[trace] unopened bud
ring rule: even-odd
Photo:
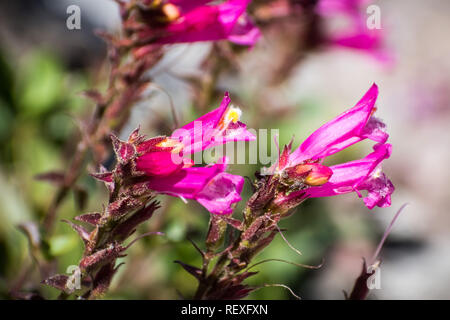
[[[304,184],[311,186],[319,186],[324,184],[328,182],[333,173],[329,167],[320,164],[314,163],[309,163],[307,164],[301,164],[296,166],[292,168],[288,171],[288,177],[296,179],[302,179]]]

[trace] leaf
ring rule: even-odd
[[[90,213],[84,214],[77,216],[74,218],[75,220],[88,223],[94,226],[100,224],[100,221],[102,217],[101,213],[96,212],[94,213]]]
[[[126,163],[128,162],[135,157],[136,153],[136,149],[134,145],[127,142],[122,141],[119,139],[113,134],[111,134],[110,137],[112,141],[113,147],[114,150],[117,157],[117,160],[121,163]]]
[[[198,268],[184,263],[178,260],[177,260],[173,262],[176,263],[180,265],[189,273],[194,276],[197,280],[201,281],[202,279],[202,273],[201,269]]]
[[[34,178],[35,179],[39,181],[46,181],[54,184],[60,186],[64,184],[65,176],[64,172],[60,171],[50,171],[48,172],[47,172],[35,175]]]
[[[77,247],[78,239],[74,234],[72,235],[62,235],[54,236],[50,239],[49,244],[49,250],[50,254],[54,256],[58,256],[70,251]]]
[[[83,241],[85,245],[88,245],[90,241],[90,235],[88,231],[86,229],[79,225],[75,224],[68,220],[64,219],[63,222],[67,223],[76,231]]]
[[[64,91],[63,70],[58,60],[53,56],[45,53],[35,52],[24,65],[24,69],[23,76],[20,80],[17,86],[17,90],[19,101],[19,105],[22,109],[22,112],[32,116],[41,115],[55,107],[62,96]]]
[[[242,231],[242,222],[239,220],[233,218],[227,217],[222,217],[222,219],[228,223],[231,226],[236,229],[240,231]]]
[[[98,173],[90,173],[90,175],[98,180],[106,183],[110,183],[113,182],[113,172],[108,172],[106,168],[104,166],[100,166],[100,172]]]
[[[108,216],[113,218],[117,220],[118,219],[129,213],[133,210],[138,208],[143,205],[141,201],[134,199],[130,197],[124,197],[126,198],[121,198],[109,204],[107,208],[107,212]]]
[[[103,166],[101,164],[100,168],[100,172],[96,173],[90,173],[91,176],[98,180],[102,182],[104,182],[105,185],[110,192],[113,192],[115,186],[114,181],[114,173],[112,172],[107,171],[107,169]]]
[[[160,208],[158,201],[153,201],[146,207],[139,210],[130,217],[124,221],[117,225],[113,231],[113,235],[120,240],[124,240],[130,235],[134,232],[138,225],[146,221],[151,218],[155,210]]]
[[[119,264],[117,267],[114,267],[114,263],[108,263],[99,270],[96,275],[93,281],[93,288],[90,293],[90,297],[98,298],[102,296],[108,289],[110,285],[112,279],[118,270],[124,263]]]
[[[138,145],[144,141],[145,139],[145,135],[142,135],[138,132],[140,131],[140,127],[138,127],[129,135],[128,139],[128,143],[135,144],[133,145]]]
[[[23,223],[18,225],[19,230],[21,230],[26,236],[32,248],[36,249],[40,247],[41,243],[41,236],[37,224],[33,222],[25,222]]]
[[[110,262],[116,258],[120,257],[122,252],[126,249],[119,244],[115,242],[109,244],[107,248],[101,249],[90,255],[85,257],[81,260],[79,265],[82,270],[90,270],[96,267],[96,266],[104,264]]]
[[[285,145],[282,152],[279,157],[279,162],[278,167],[282,169],[283,168],[287,165],[288,165],[289,160],[289,156],[291,152],[292,148],[293,140],[294,142],[294,137],[292,137],[290,141],[287,145]]]
[[[104,104],[104,98],[102,94],[99,91],[95,90],[86,90],[81,92],[82,95],[90,99],[97,104]]]
[[[46,285],[51,286],[62,291],[65,291],[66,289],[66,285],[69,278],[67,275],[64,275],[58,274],[53,276],[52,276],[44,280],[42,283]]]

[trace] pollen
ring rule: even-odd
[[[242,113],[241,109],[232,105],[227,109],[227,110],[221,119],[218,126],[221,130],[227,129],[230,123],[234,123],[238,122],[242,114]]]
[[[382,169],[383,168],[379,167],[375,169],[372,174],[372,177],[376,179],[381,177],[382,173]]]
[[[228,122],[231,122],[236,123],[240,118],[242,114],[242,112],[239,108],[235,107],[232,106],[228,111],[226,115]]]
[[[180,12],[178,8],[174,5],[170,3],[166,3],[168,4],[164,4],[162,8],[162,11],[166,17],[167,21],[171,22],[177,20],[180,16]]]
[[[176,140],[168,138],[165,139],[156,145],[157,147],[166,148],[172,148],[171,152],[174,153],[179,153],[184,147],[183,143],[180,142]]]

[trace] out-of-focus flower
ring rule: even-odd
[[[235,43],[243,45],[254,45],[260,35],[259,31],[250,20],[245,12],[250,0],[230,0],[219,4],[215,4],[210,0],[171,0],[167,1],[155,0],[152,1],[148,0],[145,6],[140,7],[140,20],[147,24],[147,27],[140,31],[138,35],[140,39],[147,39],[151,42],[161,44],[195,42],[202,41],[215,41],[227,39]]]
[[[381,162],[390,156],[392,148],[390,144],[386,144],[388,137],[383,123],[373,116],[375,110],[375,104],[378,94],[378,87],[374,84],[358,103],[352,108],[322,126],[307,138],[295,151],[290,154],[290,145],[285,148],[277,165],[274,169],[290,185],[294,182],[299,182],[307,186],[276,198],[276,203],[294,203],[296,198],[330,196],[354,191],[361,197],[360,190],[368,190],[368,196],[363,200],[370,210],[375,206],[386,207],[391,204],[390,195],[394,190],[394,186],[381,170]],[[350,146],[365,139],[369,139],[377,142],[372,153],[362,159],[334,166],[328,167],[321,164],[323,159]]]
[[[362,5],[367,5],[369,1],[367,0],[319,0],[317,6],[317,10],[319,14],[326,15],[332,15],[338,13],[346,13],[349,15],[354,15],[359,16],[359,10]]]
[[[334,30],[327,27],[325,39],[329,44],[358,50],[368,53],[380,61],[386,63],[392,62],[393,58],[392,54],[385,49],[383,44],[385,36],[383,30],[375,28],[371,29],[367,26],[367,21],[368,17],[362,8],[368,5],[368,0],[320,0],[316,9],[317,13],[323,17],[324,21],[331,19],[337,19],[342,17],[347,21],[347,25],[344,29]]]
[[[193,167],[194,164],[190,158],[182,157],[188,155],[232,141],[249,141],[257,138],[246,129],[246,125],[239,121],[241,110],[231,105],[228,93],[226,93],[220,107],[206,114],[194,121],[177,130],[169,137],[156,137],[136,143],[136,169],[148,176],[147,184],[149,188],[158,192],[186,199],[195,199],[213,213],[218,214],[228,214],[232,212],[232,204],[241,200],[240,194],[245,180],[240,176],[233,175],[226,173],[227,160],[223,158],[216,164],[204,167]]]

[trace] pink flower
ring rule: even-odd
[[[163,178],[155,177],[150,177],[148,184],[149,188],[161,193],[179,197],[183,199],[194,199],[204,206],[210,212],[216,214],[228,214],[232,213],[232,204],[239,202],[241,198],[240,194],[242,190],[244,182],[244,178],[240,176],[230,174],[225,172],[226,166],[226,161],[224,158],[220,163],[205,167],[198,167],[184,168],[170,175]]]
[[[210,4],[212,0],[170,0],[161,5],[161,10],[164,17],[159,25],[154,25],[140,33],[140,38],[155,38],[155,42],[162,44],[207,41],[215,41],[227,39],[235,43],[243,45],[254,45],[260,35],[259,31],[253,24],[245,13],[250,0],[229,0],[223,3],[215,5]],[[148,17],[149,23],[155,19],[155,15],[160,15],[161,13],[154,13]]]
[[[366,190],[368,194],[363,200],[368,208],[372,210],[375,206],[382,207],[387,207],[391,205],[391,195],[395,189],[392,183],[382,171],[380,163],[385,159],[390,157],[392,146],[389,144],[378,144],[374,146],[374,151],[362,159],[349,162],[333,166],[329,168],[333,173],[327,182],[319,186],[311,187],[305,190],[294,192],[280,200],[283,201],[289,201],[298,197],[309,197],[313,198],[333,196],[347,193],[355,191],[359,197],[363,197],[360,191]]]
[[[281,202],[291,201],[297,197],[317,197],[330,196],[354,191],[361,197],[360,190],[368,190],[368,196],[363,200],[370,210],[375,206],[384,207],[391,205],[390,195],[394,190],[394,186],[381,170],[381,162],[390,157],[392,146],[386,143],[388,136],[383,123],[372,115],[375,110],[375,104],[378,94],[378,87],[374,84],[357,104],[331,121],[322,126],[308,137],[293,153],[289,155],[290,147],[285,148],[276,168],[277,172],[283,173],[289,177],[293,177],[292,170],[297,174],[302,173],[303,183],[309,186],[306,190],[302,190],[291,193],[287,196],[281,197],[276,201]],[[377,142],[372,153],[362,159],[334,166],[328,168],[320,164],[323,159],[352,145],[365,139],[369,139]]]
[[[184,144],[183,153],[190,154],[232,141],[250,141],[255,139],[255,136],[246,129],[246,125],[238,120],[243,112],[238,108],[230,104],[231,100],[228,92],[226,92],[220,106],[216,109],[202,116],[196,120],[178,129],[171,135],[171,139],[180,141]]]
[[[232,175],[225,172],[227,162],[225,158],[221,159],[220,163],[204,167],[194,167],[191,158],[183,158],[183,155],[188,155],[232,141],[252,141],[256,137],[247,130],[245,124],[239,121],[241,110],[231,105],[228,93],[225,93],[224,99],[218,108],[177,130],[169,137],[157,137],[138,143],[136,149],[139,155],[136,160],[136,168],[147,175],[149,188],[161,193],[179,197],[183,199],[195,199],[213,213],[218,214],[228,214],[232,212],[232,204],[241,200],[240,194],[245,180],[240,176]]]
[[[331,16],[338,13],[346,13],[350,15],[355,14],[359,16],[359,11],[360,7],[369,3],[369,0],[320,0],[317,6],[317,10],[319,14],[326,16]]]
[[[370,4],[367,0],[320,0],[317,6],[317,12],[326,19],[331,19],[340,17],[344,17],[347,21],[348,25],[345,29],[337,30],[329,30],[327,38],[329,43],[333,45],[349,48],[361,51],[369,54],[378,60],[385,63],[390,63],[394,61],[391,53],[387,52],[383,46],[385,36],[382,29],[369,29],[366,21],[369,17],[363,9]]]
[[[308,137],[289,157],[290,165],[292,166],[306,160],[315,160],[322,159],[348,147],[351,145],[367,138],[380,143],[386,142],[388,138],[388,134],[386,133],[385,126],[381,121],[372,116],[376,109],[375,104],[378,94],[378,88],[375,83],[354,107],[348,110],[329,122],[323,125]]]

